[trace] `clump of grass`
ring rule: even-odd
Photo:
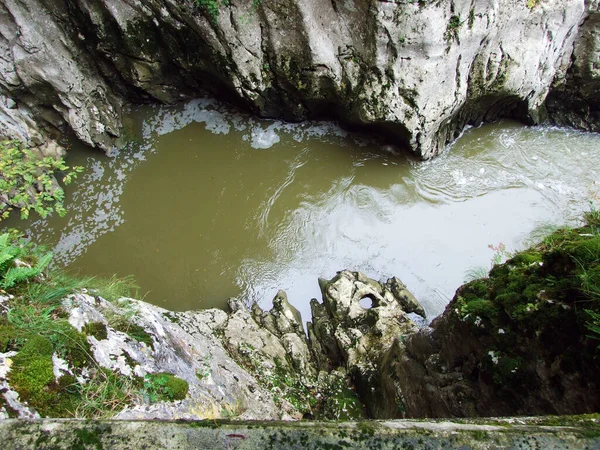
[[[482,278],[486,278],[488,275],[489,271],[486,267],[482,266],[478,266],[476,267],[472,267],[466,271],[465,276],[464,282],[466,283]]]
[[[98,322],[88,324],[80,333],[68,323],[68,314],[61,303],[65,297],[85,288],[91,289],[97,294],[112,300],[131,294],[135,287],[131,278],[120,280],[115,277],[105,280],[93,277],[77,278],[60,271],[43,272],[51,254],[30,244],[15,234],[6,233],[0,236],[0,284],[3,288],[2,293],[9,294],[13,297],[2,304],[4,310],[0,311],[0,351],[17,351],[8,377],[10,386],[19,393],[21,400],[26,401],[43,416],[58,417],[109,417],[141,396],[139,383],[100,367],[93,358],[87,336],[91,335],[104,340],[107,336],[106,326]],[[67,361],[71,372],[55,379],[52,359],[54,355]],[[127,329],[133,337],[148,343],[149,335],[143,335],[143,329],[131,323]],[[78,383],[75,376],[81,376],[85,371],[92,372],[85,383]]]
[[[139,298],[139,287],[135,282],[133,276],[118,277],[114,274],[109,278],[91,277],[83,279],[87,288],[97,295],[109,301],[115,301],[121,298]]]
[[[110,418],[127,406],[133,404],[140,396],[138,387],[135,381],[106,369],[102,368],[97,368],[94,372],[88,383],[80,384],[75,383],[72,387],[77,390],[79,396],[77,406],[73,412],[73,416],[93,419]]]

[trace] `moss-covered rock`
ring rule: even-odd
[[[170,401],[183,400],[187,395],[189,388],[188,382],[170,373],[163,372],[161,373],[157,373],[149,374],[145,377],[144,386],[151,402],[162,401]]]
[[[40,336],[30,336],[24,346],[14,358],[9,377],[9,383],[12,389],[19,393],[20,400],[25,402],[43,416],[60,417],[70,417],[76,406],[77,396],[65,388],[72,384],[57,383],[53,371],[53,344],[47,339]]]
[[[52,399],[52,395],[50,389],[50,385],[54,382],[53,365],[52,359],[53,349],[51,342],[46,338],[39,336],[32,336],[27,341],[19,353],[13,359],[13,363],[9,380],[11,385],[20,395],[23,400],[28,402],[32,406],[39,410],[45,410]]]
[[[108,334],[107,329],[105,324],[101,322],[89,322],[84,326],[83,330],[85,334],[92,336],[99,340],[107,339]]]
[[[593,222],[579,228],[557,230],[535,246],[519,253],[490,271],[489,277],[473,281],[459,288],[454,298],[442,315],[433,322],[431,330],[409,337],[404,345],[395,349],[398,359],[388,366],[404,386],[401,390],[404,398],[411,397],[409,415],[490,415],[594,412],[600,410],[600,362],[598,346],[600,331],[596,314],[600,313],[600,235]]]

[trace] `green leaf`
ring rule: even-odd
[[[53,252],[49,252],[40,257],[35,267],[39,270],[40,273],[49,265],[53,257]]]
[[[64,212],[63,202],[64,198],[64,192],[61,188],[56,186],[54,172],[59,171],[63,172],[65,185],[69,183],[84,169],[78,166],[70,169],[62,158],[45,157],[40,159],[19,141],[0,141],[0,191],[9,193],[8,208],[0,213],[0,220],[7,218],[12,206],[21,206],[21,219],[28,219],[31,209],[44,217],[56,210],[60,213]],[[31,194],[31,187],[35,190],[36,194]]]
[[[38,276],[42,272],[36,267],[14,267],[8,270],[2,283],[3,288],[5,289],[13,287],[16,284]]]

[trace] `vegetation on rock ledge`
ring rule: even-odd
[[[13,207],[20,208],[22,218],[27,218],[32,210],[38,213],[42,218],[55,211],[62,216],[66,212],[63,205],[64,197],[64,191],[57,183],[54,177],[54,172],[63,172],[62,182],[68,185],[84,169],[80,166],[69,168],[62,158],[46,157],[40,158],[18,141],[12,141],[0,141],[0,221],[7,218]]]
[[[18,393],[21,402],[25,402],[44,417],[81,417],[94,418],[109,417],[134,402],[175,401],[186,397],[188,389],[187,382],[168,373],[149,374],[145,377],[127,377],[99,365],[92,353],[88,338],[107,339],[108,327],[121,330],[135,340],[151,347],[151,337],[125,316],[111,318],[108,323],[90,322],[79,331],[71,325],[64,301],[66,297],[83,289],[111,300],[131,295],[136,290],[130,279],[75,278],[58,271],[42,273],[50,261],[52,254],[34,246],[15,234],[4,233],[0,237],[0,351],[5,359],[10,358],[6,380],[10,388]],[[0,406],[11,415],[15,414],[4,396],[0,396]]]
[[[460,321],[471,326],[470,334],[480,341],[487,354],[477,369],[478,377],[489,377],[501,389],[517,391],[530,388],[537,378],[541,361],[548,366],[556,365],[556,373],[570,374],[581,373],[600,373],[599,345],[600,341],[600,213],[594,209],[585,215],[585,225],[579,228],[562,228],[549,235],[538,244],[513,256],[503,264],[494,266],[488,277],[472,281],[459,289],[451,307]]]

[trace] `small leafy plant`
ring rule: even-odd
[[[207,13],[211,22],[216,23],[217,19],[219,15],[220,7],[223,6],[229,6],[229,0],[195,0],[195,5],[199,8]]]
[[[145,395],[150,403],[154,403],[160,401],[169,401],[182,400],[187,396],[189,385],[186,381],[169,373],[162,372],[145,375],[143,386],[144,386]]]
[[[24,282],[39,276],[51,261],[53,256],[52,252],[40,253],[36,255],[28,254],[31,246],[22,239],[15,241],[13,237],[9,233],[0,234],[0,288],[4,290],[11,288],[17,284]],[[23,256],[24,260],[18,259]],[[26,260],[30,260],[29,264]]]
[[[64,199],[64,191],[56,182],[54,176],[55,172],[63,172],[62,182],[67,185],[84,169],[78,166],[70,168],[62,158],[46,157],[40,158],[18,141],[13,140],[9,141],[0,141],[0,194],[0,221],[7,218],[14,206],[21,209],[21,218],[26,219],[32,209],[43,218],[55,210],[61,217],[66,212],[63,205]]]

